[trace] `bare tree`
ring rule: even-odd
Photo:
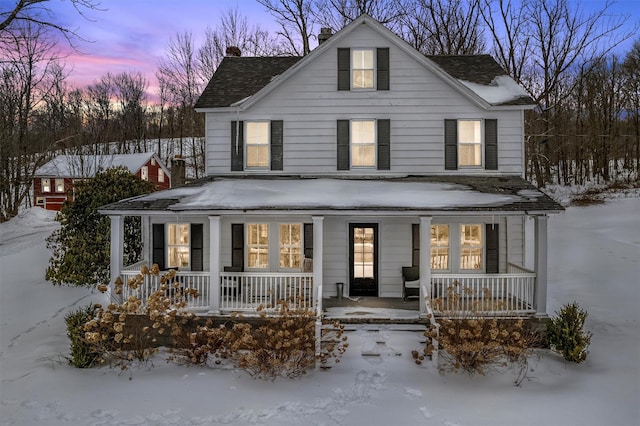
[[[317,20],[322,26],[331,28],[335,31],[338,31],[361,15],[366,13],[392,31],[399,33],[401,25],[401,20],[405,13],[406,7],[404,0],[316,0],[315,7],[317,15]]]
[[[485,48],[483,33],[479,23],[480,19],[479,6],[477,0],[411,0],[407,5],[407,10],[401,20],[402,24],[401,32],[404,39],[415,48],[425,54],[434,55],[460,55],[477,54],[483,52]]]
[[[256,0],[262,5],[274,16],[281,29],[278,34],[286,40],[290,53],[294,55],[301,56],[307,55],[311,51],[310,44],[310,40],[314,35],[313,31],[315,11],[313,0]]]
[[[5,58],[0,64],[0,141],[2,169],[0,215],[0,221],[7,220],[17,214],[21,204],[28,196],[33,173],[46,159],[47,152],[55,142],[52,132],[37,132],[40,127],[33,125],[39,108],[43,108],[51,92],[61,85],[59,80],[65,77],[53,44],[47,30],[27,23],[24,27],[15,27],[10,31],[6,31],[0,39],[0,57]]]
[[[71,46],[74,46],[74,39],[78,38],[83,39],[78,34],[77,29],[69,28],[57,22],[53,6],[54,0],[8,0],[0,5],[0,37],[5,32],[9,32],[28,23],[32,28],[49,29],[54,30],[63,35]],[[80,15],[85,16],[86,11],[91,10],[100,10],[100,1],[96,0],[70,0],[70,2]]]
[[[623,88],[626,111],[628,115],[626,118],[629,124],[627,130],[629,139],[633,138],[633,142],[634,149],[628,149],[628,151],[634,151],[635,165],[634,169],[637,177],[640,170],[640,38],[635,41],[630,52],[626,56],[623,63]],[[628,160],[627,165],[631,166],[632,161]]]
[[[124,152],[126,148],[124,144],[129,141],[135,141],[135,152],[141,152],[146,151],[146,146],[142,146],[145,140],[147,101],[146,91],[148,87],[148,83],[146,79],[140,72],[132,73],[123,72],[112,77],[112,81],[114,86],[115,99],[119,106],[118,111],[121,147],[120,152]]]

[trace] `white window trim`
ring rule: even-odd
[[[165,181],[165,174],[162,168],[158,168],[158,182],[160,183],[164,183]]]
[[[485,142],[485,129],[484,131],[485,126],[484,119],[480,118],[458,118],[457,121],[457,141],[456,145],[457,153],[457,165],[458,169],[484,169],[485,165],[485,148],[484,150]],[[480,122],[480,157],[481,165],[461,165],[461,158],[460,149],[461,145],[460,138],[460,130],[459,126],[461,121],[476,121]],[[472,145],[467,143],[466,145]]]
[[[277,223],[278,237],[276,242],[277,248],[276,265],[278,271],[297,272],[302,272],[304,265],[304,224],[301,222],[282,221]],[[299,268],[288,268],[280,267],[280,225],[300,225],[300,256],[301,256]]]
[[[484,274],[486,270],[486,237],[483,222],[475,222],[466,221],[466,222],[457,224],[457,234],[455,239],[457,247],[456,269],[455,273],[468,274]],[[461,262],[462,254],[461,233],[463,226],[479,226],[481,238],[480,237],[481,255],[481,268],[477,269],[463,269]]]
[[[60,193],[64,193],[64,179],[60,179],[56,178],[54,182],[55,184],[55,192]],[[63,188],[59,189],[59,183],[61,183],[62,187]]]
[[[352,91],[377,91],[377,52],[376,48],[370,47],[355,47],[350,49],[350,87]],[[353,52],[358,50],[362,51],[365,50],[369,50],[372,52],[373,72],[372,83],[372,87],[368,88],[364,88],[354,87],[354,83],[353,78],[355,69],[353,62]],[[366,70],[366,68],[362,68],[358,70]]]
[[[165,244],[166,248],[165,253],[165,263],[167,268],[171,269],[190,270],[192,264],[191,259],[192,254],[191,251],[191,240],[192,236],[190,223],[184,222],[176,223],[165,223],[165,235],[166,240]],[[169,255],[170,247],[182,247],[186,246],[188,250],[188,266],[180,266],[182,265],[174,266],[170,265],[170,257]],[[188,233],[189,243],[185,244],[170,244],[170,233],[169,228],[173,225],[178,226],[183,225],[187,225]]]
[[[371,118],[356,118],[350,120],[349,126],[349,154],[350,170],[377,170],[378,152],[378,133],[377,119]],[[372,121],[374,133],[373,134],[374,160],[374,164],[370,166],[354,166],[353,161],[353,122],[357,122],[360,121],[360,122],[367,121]]]
[[[270,120],[246,120],[244,124],[243,134],[245,139],[244,141],[244,169],[247,171],[263,171],[271,169],[271,124]],[[248,166],[248,150],[250,145],[247,141],[248,132],[247,131],[248,125],[252,123],[267,123],[267,145],[263,145],[267,147],[267,166]],[[263,146],[259,145],[251,144],[251,146]]]
[[[448,251],[448,257],[447,268],[437,269],[439,268],[431,268],[431,273],[450,273],[452,269],[452,241],[451,234],[453,225],[449,223],[431,223],[431,227],[443,226],[447,226],[449,235],[449,243],[447,247]],[[434,248],[433,243],[430,248],[432,249]],[[429,253],[430,259],[431,261],[431,253]],[[443,245],[439,247],[444,247]]]
[[[141,174],[140,175],[141,180],[146,181],[150,180],[149,179],[149,173],[148,166],[142,166],[140,170]]]
[[[244,260],[246,267],[246,271],[267,272],[271,271],[271,260],[273,247],[272,224],[268,222],[249,222],[244,224],[245,228],[244,255],[245,259]],[[250,225],[267,225],[268,239],[267,248],[268,252],[268,256],[267,267],[262,268],[249,266],[250,247],[249,240],[250,235],[248,230]]]
[[[51,193],[51,179],[49,178],[42,178],[41,181],[41,187],[42,193]],[[45,184],[46,182],[46,186]]]
[[[245,268],[247,271],[262,272],[302,272],[304,265],[304,223],[301,221],[263,221],[259,222],[246,222],[244,225],[245,230],[244,253]],[[301,263],[299,268],[280,268],[280,225],[292,225],[294,224],[300,225],[301,237],[300,245],[301,253]],[[269,237],[268,244],[268,267],[264,268],[259,268],[249,267],[249,238],[248,227],[251,225],[259,225],[265,223],[268,227],[268,233]]]

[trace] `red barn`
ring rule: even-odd
[[[121,166],[126,168],[141,179],[151,181],[157,185],[158,190],[171,188],[171,177],[170,172],[155,153],[139,153],[137,154],[97,155],[59,155],[38,169],[34,176],[33,183],[34,205],[51,210],[59,211],[64,200],[73,200],[74,194],[73,190],[75,181],[93,177],[98,171]]]

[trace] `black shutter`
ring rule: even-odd
[[[275,120],[270,123],[271,138],[270,142],[271,146],[271,170],[283,170],[283,120]]]
[[[377,142],[378,170],[390,170],[390,119],[382,119],[377,121],[377,138],[378,138]]]
[[[304,257],[311,259],[313,258],[313,223],[304,223]]]
[[[241,271],[244,269],[244,224],[232,224],[232,260],[231,258],[232,267],[239,267]]]
[[[191,271],[204,271],[203,264],[203,224],[191,224],[190,226],[191,248]]]
[[[486,224],[485,229],[486,227],[486,274],[495,274],[499,273],[499,234],[498,230],[499,228],[497,224]]]
[[[457,120],[445,119],[444,122],[444,131],[445,135],[444,140],[445,168],[445,170],[457,170],[458,161],[457,157],[458,147]]]
[[[244,148],[243,121],[231,121],[231,171],[244,171],[244,162],[243,158]]]
[[[350,124],[349,120],[337,120],[337,170],[350,170]]]
[[[420,266],[420,224],[412,224],[412,266]]]
[[[351,63],[350,57],[351,53],[349,48],[337,48],[337,72],[338,76],[337,89],[340,91],[350,91],[350,69]]]
[[[389,90],[389,79],[390,75],[389,71],[390,67],[389,54],[389,48],[377,48],[377,90]]]
[[[485,169],[490,170],[498,170],[498,152],[497,129],[497,119],[488,119],[484,121],[485,129]]]
[[[160,270],[165,270],[165,224],[152,224],[152,263],[157,264]]]

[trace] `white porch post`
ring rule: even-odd
[[[220,263],[221,241],[221,225],[219,216],[209,216],[209,222],[210,234],[209,243],[210,247],[209,264],[210,277],[209,278],[209,313],[214,314],[220,314]]]
[[[123,235],[124,231],[123,226],[123,220],[122,216],[111,215],[110,217],[110,285],[107,294],[109,301],[116,296],[118,301],[120,301],[120,295],[116,295],[115,290],[115,280],[120,274],[122,269],[123,249]]]
[[[430,256],[431,225],[432,217],[429,216],[425,217],[420,217],[420,257],[419,261],[420,281],[419,307],[421,316],[427,315],[426,300],[427,297],[431,298],[431,279]],[[425,294],[424,289],[428,289],[429,294]]]
[[[546,308],[547,298],[547,250],[548,246],[547,237],[547,226],[548,216],[535,216],[535,248],[534,259],[536,276],[535,297],[535,303],[536,315],[541,316],[547,316]]]
[[[320,290],[323,286],[323,226],[324,216],[312,216],[313,224],[313,294],[314,302],[321,303],[322,294]]]

